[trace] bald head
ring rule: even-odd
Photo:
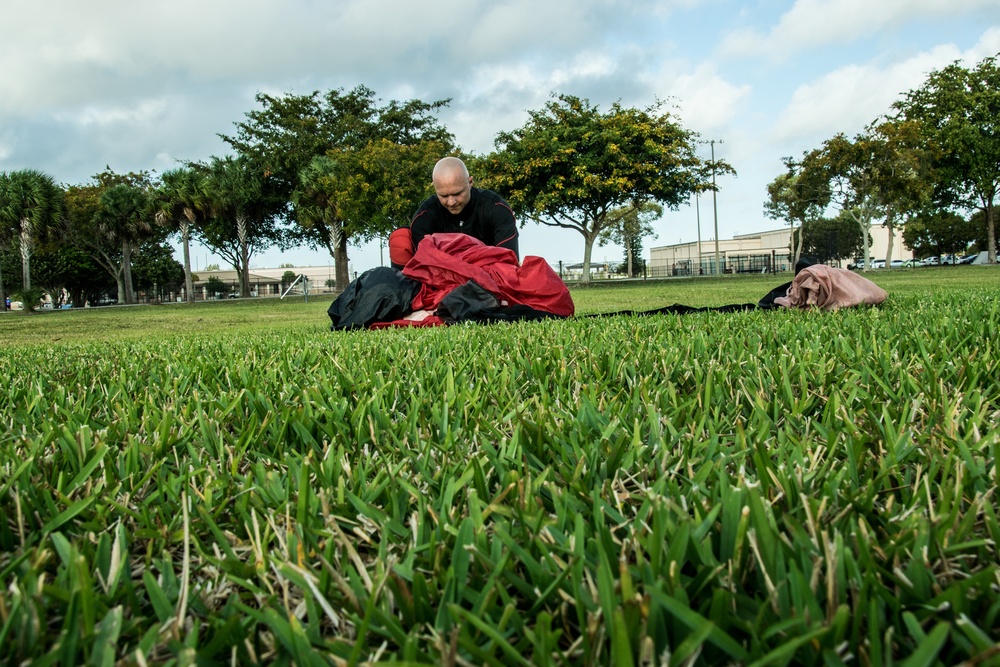
[[[452,180],[457,179],[465,181],[470,178],[466,165],[461,159],[454,157],[445,157],[438,161],[433,170],[432,177],[432,181],[436,182],[439,180]]]
[[[454,157],[447,157],[437,161],[432,174],[432,183],[439,201],[446,210],[455,215],[459,214],[470,201],[472,180],[463,161]]]

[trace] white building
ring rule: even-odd
[[[727,240],[718,240],[718,251],[720,262],[726,272],[771,272],[792,270],[790,254],[791,227],[739,235]],[[704,240],[700,243],[692,242],[650,248],[649,274],[654,277],[678,275],[716,274],[716,240]],[[886,226],[874,225],[869,229],[873,242],[870,251],[873,259],[886,259],[889,235]],[[892,256],[889,260],[905,260],[913,258],[913,253],[903,245],[902,230],[897,228],[894,232]]]

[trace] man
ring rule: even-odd
[[[512,211],[506,201],[494,192],[473,187],[473,180],[462,160],[454,157],[446,157],[437,162],[432,173],[432,184],[436,193],[421,204],[411,220],[410,228],[396,230],[389,238],[390,260],[395,268],[402,268],[411,257],[422,239],[429,234],[440,233],[464,233],[477,239],[486,244],[511,249],[519,258],[517,225]]]

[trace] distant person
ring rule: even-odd
[[[419,206],[412,219],[409,228],[396,229],[389,237],[390,260],[394,268],[401,269],[413,255],[420,242],[425,236],[436,233],[464,233],[489,245],[511,249],[519,259],[517,223],[509,204],[493,191],[472,187],[473,180],[463,161],[454,157],[446,157],[437,162],[432,173],[432,184],[436,193]]]

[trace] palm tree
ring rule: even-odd
[[[143,188],[125,184],[118,184],[106,189],[100,196],[101,210],[97,213],[99,230],[111,241],[116,241],[121,244],[122,254],[121,272],[118,277],[119,291],[119,300],[128,303],[135,303],[135,297],[132,285],[131,258],[132,254],[152,230],[151,217],[150,197]]]
[[[205,178],[202,173],[190,168],[180,168],[164,172],[161,178],[161,185],[155,194],[157,211],[155,217],[158,224],[174,228],[180,232],[183,249],[186,296],[188,303],[194,303],[194,294],[189,245],[192,230],[200,219],[204,219],[209,206],[209,202]]]
[[[241,295],[249,294],[249,262],[253,252],[278,243],[281,233],[276,224],[276,215],[284,205],[267,188],[267,178],[262,169],[246,158],[226,158],[214,158],[208,169],[206,182],[211,214],[201,229],[202,240],[217,253],[227,259],[238,272]]]
[[[0,173],[0,242],[8,242],[16,238],[22,261],[22,288],[26,291],[31,290],[30,261],[37,236],[55,220],[59,218],[63,207],[62,191],[48,174],[32,169],[25,169],[6,173]],[[0,282],[0,298],[5,299],[2,282]]]

